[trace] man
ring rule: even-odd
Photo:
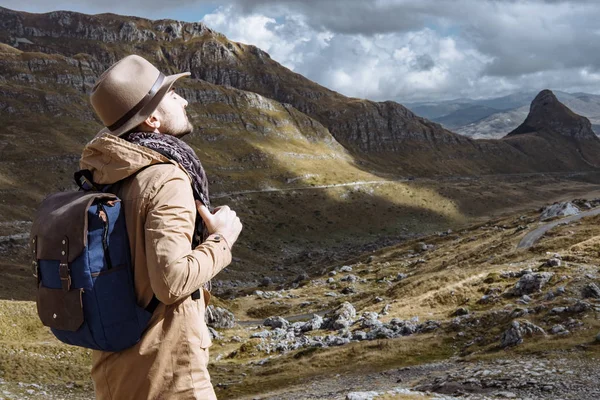
[[[97,399],[216,399],[207,369],[211,339],[204,318],[209,293],[201,288],[231,261],[231,249],[243,227],[236,213],[226,206],[220,207],[211,214],[206,176],[200,162],[191,148],[179,139],[193,130],[185,111],[187,102],[171,89],[175,81],[190,72],[165,76],[148,61],[135,55],[120,60],[101,75],[91,93],[91,102],[98,116],[106,127],[83,149],[80,167],[92,171],[94,182],[101,185],[117,183],[117,195],[122,199],[133,264],[135,290],[139,305],[145,307],[152,302],[159,302],[140,342],[131,348],[116,353],[93,351],[92,375]]]

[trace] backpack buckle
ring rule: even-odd
[[[68,251],[69,243],[68,238],[66,235],[62,240],[61,260],[59,266],[59,272],[61,283],[62,289],[65,291],[69,291],[71,287],[71,281],[70,270],[68,264]]]
[[[68,266],[68,264],[63,263],[59,263],[59,272],[61,283],[62,289],[65,291],[69,291],[71,287],[71,283],[70,270]]]
[[[37,261],[33,260],[31,265],[32,273],[33,277],[37,279],[38,277],[38,265]]]

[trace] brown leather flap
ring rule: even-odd
[[[75,289],[68,291],[61,289],[53,289],[40,286],[37,292],[37,308],[40,319],[45,326],[61,330],[72,331],[77,331],[83,323],[84,319],[82,300],[83,289]]]
[[[74,192],[62,192],[53,194],[44,199],[37,211],[31,230],[31,238],[37,238],[36,243],[30,241],[32,253],[35,249],[37,259],[62,260],[62,241],[66,236],[68,240],[68,262],[71,262],[81,254],[86,245],[88,227],[86,214],[89,208],[96,199],[104,199],[113,200],[117,198],[114,194],[93,192],[78,191]],[[37,249],[32,248],[37,245]]]

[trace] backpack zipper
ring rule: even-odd
[[[103,236],[102,240],[104,252],[105,259],[108,269],[112,269],[112,264],[109,251],[108,244],[108,238],[109,222],[108,215],[106,212],[102,203],[98,203],[98,215],[102,220],[104,225],[103,230]],[[102,212],[104,216],[101,215]]]

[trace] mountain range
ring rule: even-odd
[[[146,19],[109,14],[89,15],[64,11],[36,14],[0,9],[0,220],[3,238],[26,237],[28,223],[41,199],[52,191],[73,189],[72,174],[77,169],[82,147],[102,128],[88,101],[89,91],[100,74],[116,61],[129,54],[141,54],[167,74],[190,70],[191,77],[181,81],[176,90],[189,101],[188,112],[197,132],[185,140],[196,150],[209,175],[212,197],[240,209],[246,225],[231,277],[261,275],[273,266],[287,265],[286,272],[302,271],[319,260],[325,248],[334,256],[349,243],[373,243],[383,233],[394,238],[454,224],[474,209],[464,205],[464,190],[443,193],[431,185],[403,183],[409,176],[429,179],[504,174],[568,173],[597,171],[600,164],[600,140],[586,129],[580,115],[562,113],[558,131],[553,124],[540,126],[536,121],[553,120],[558,101],[550,92],[542,99],[556,107],[538,106],[531,129],[497,140],[476,140],[456,134],[392,101],[379,102],[343,96],[285,68],[256,46],[233,42],[201,23]],[[29,260],[19,248],[6,262],[22,278],[21,266]],[[563,134],[573,128],[578,134]],[[329,191],[310,191],[314,187]],[[485,210],[483,203],[474,207]]]

